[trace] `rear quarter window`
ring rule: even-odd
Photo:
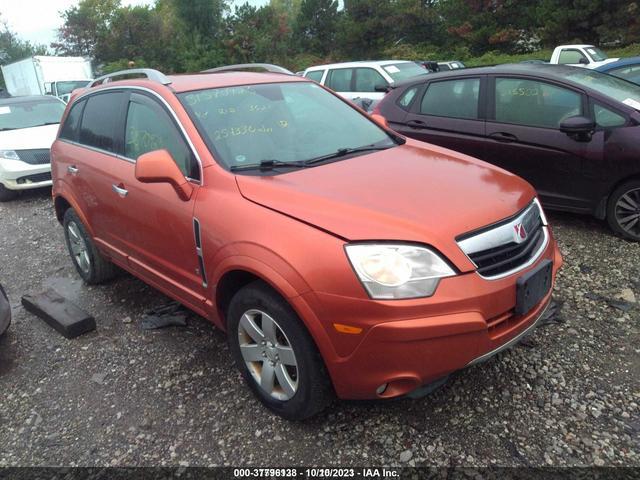
[[[320,83],[322,79],[324,73],[324,69],[319,71],[313,71],[309,72],[308,71],[304,78],[307,78],[316,82]]]
[[[85,103],[86,101],[82,100],[73,104],[65,120],[60,133],[60,138],[76,142],[78,139],[80,121]]]

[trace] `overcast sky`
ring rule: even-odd
[[[0,18],[8,23],[12,31],[16,32],[21,39],[47,46],[56,39],[56,30],[62,23],[59,13],[78,3],[78,0],[0,0]],[[121,0],[122,5],[131,5],[152,4],[155,0]],[[257,6],[267,3],[268,0],[247,0],[252,4]],[[234,0],[234,4],[242,4],[246,0]]]

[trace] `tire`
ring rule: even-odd
[[[607,221],[614,232],[629,240],[639,242],[640,240],[640,180],[632,180],[623,184],[612,193],[609,199],[607,211]]]
[[[278,415],[289,420],[304,420],[320,412],[329,404],[333,397],[333,392],[321,357],[311,337],[300,319],[287,302],[264,282],[256,281],[244,287],[232,298],[227,315],[228,336],[230,347],[236,364],[250,388],[263,404]],[[271,385],[271,393],[258,382],[264,376],[267,387]],[[255,361],[247,362],[247,358],[255,358]],[[248,334],[248,330],[252,330],[253,338]],[[262,344],[258,339],[263,339],[266,344]],[[269,324],[275,328],[270,329]]]
[[[12,200],[16,198],[18,194],[16,191],[7,189],[4,185],[0,184],[0,202],[4,202]]]
[[[73,263],[78,273],[87,284],[98,284],[103,283],[115,277],[117,273],[117,267],[105,258],[98,250],[79,217],[73,209],[69,208],[64,215],[63,224],[64,230],[65,242]]]

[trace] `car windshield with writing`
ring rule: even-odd
[[[196,126],[216,158],[222,165],[231,170],[252,172],[254,166],[283,173],[292,169],[316,165],[395,146],[396,142],[388,133],[355,109],[317,85],[309,82],[292,82],[288,83],[261,84],[185,92],[179,95]]]
[[[640,111],[640,86],[617,77],[586,69],[577,69],[566,75],[568,79],[573,81],[583,86],[591,88],[618,101],[622,102]]]
[[[389,75],[396,84],[407,79],[426,74],[426,70],[422,67],[413,62],[404,62],[395,64],[385,65],[382,67]]]
[[[64,112],[65,105],[60,101],[53,99],[47,99],[28,101],[21,99],[18,101],[9,103],[7,102],[0,103],[0,131],[28,128],[59,123]]]

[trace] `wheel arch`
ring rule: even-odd
[[[613,193],[621,186],[626,183],[630,181],[640,181],[640,172],[625,176],[618,180],[610,186],[605,196],[601,198],[601,199],[594,213],[594,216],[599,219],[602,220],[606,219],[609,205],[609,201]]]

